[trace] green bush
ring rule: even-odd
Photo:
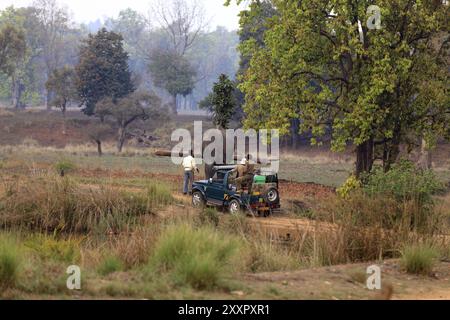
[[[361,182],[353,175],[351,175],[341,187],[336,190],[337,194],[341,197],[345,199],[347,199],[352,191],[359,189],[361,186]]]
[[[150,264],[153,270],[162,273],[167,273],[174,282],[179,285],[188,285],[198,289],[210,289],[219,286],[222,280],[230,270],[230,263],[232,259],[238,251],[239,247],[239,243],[234,237],[228,236],[217,231],[211,227],[203,226],[197,229],[190,225],[185,223],[169,226],[162,234],[155,247],[154,252],[150,260]]]
[[[1,234],[0,239],[0,289],[5,290],[3,289],[11,288],[15,286],[18,278],[19,269],[21,262],[20,249],[16,242],[12,239]]]
[[[432,270],[438,256],[438,251],[434,247],[427,244],[417,244],[405,246],[401,253],[401,264],[404,269],[409,273],[416,274],[422,274],[426,275],[430,274]]]
[[[72,239],[57,239],[56,237],[43,235],[38,235],[31,238],[25,242],[25,246],[31,248],[38,254],[41,259],[46,260],[50,259],[50,260],[63,262],[69,264],[78,263],[81,257],[80,250],[80,241]]]
[[[110,255],[107,255],[101,262],[97,270],[100,275],[105,276],[110,274],[116,272],[123,270],[123,264],[121,260],[118,257]]]
[[[364,190],[370,195],[379,194],[391,196],[395,197],[398,201],[415,200],[421,205],[425,205],[432,202],[432,196],[443,189],[443,184],[437,178],[432,170],[425,170],[417,169],[411,161],[402,161],[397,164],[393,165],[392,169],[385,173],[381,168],[376,168],[365,180]]]
[[[55,164],[55,168],[60,175],[63,175],[75,169],[76,168],[75,164],[68,160],[60,160]]]

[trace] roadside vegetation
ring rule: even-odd
[[[241,215],[231,216],[211,208],[194,212],[187,203],[172,194],[178,189],[169,179],[150,180],[144,177],[124,178],[120,176],[103,178],[83,177],[79,168],[75,167],[62,177],[55,168],[61,163],[46,165],[40,174],[32,175],[10,173],[11,158],[3,162],[0,182],[0,220],[1,230],[0,253],[0,279],[3,297],[18,297],[30,295],[69,296],[75,294],[65,288],[65,269],[72,264],[79,265],[83,271],[83,294],[94,297],[172,298],[193,296],[198,297],[207,292],[229,294],[247,289],[238,280],[242,275],[269,272],[288,272],[314,267],[397,259],[403,272],[430,276],[440,260],[448,259],[449,216],[445,186],[431,171],[417,170],[407,162],[394,167],[388,174],[375,170],[364,183],[347,188],[345,195],[330,193],[323,197],[305,204],[308,215],[293,215],[292,221],[307,221],[308,225],[286,236],[264,228],[251,219]],[[272,289],[266,293],[272,295],[279,290]]]

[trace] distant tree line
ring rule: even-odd
[[[104,28],[108,31],[112,31],[123,40],[123,47],[128,57],[127,62],[132,82],[135,89],[155,91],[172,112],[182,109],[196,110],[199,102],[208,94],[219,75],[223,73],[234,79],[238,65],[239,56],[236,49],[239,40],[236,32],[219,27],[214,31],[206,31],[207,20],[199,3],[185,0],[174,0],[161,2],[152,9],[153,17],[148,17],[131,9],[122,10],[116,18],[109,18],[101,25],[79,25],[70,20],[70,16],[66,8],[59,5],[56,0],[35,0],[31,6],[22,8],[9,7],[0,12],[0,41],[8,45],[1,45],[0,54],[0,100],[17,108],[33,105],[43,105],[65,109],[70,106],[83,104],[83,109],[88,113],[92,113],[93,106],[97,101],[86,100],[83,94],[80,100],[69,98],[62,107],[60,99],[55,99],[54,78],[62,73],[69,77],[68,68],[73,68],[80,63],[81,53],[86,44],[95,34]],[[91,83],[92,87],[97,89],[101,84]]]

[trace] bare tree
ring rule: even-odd
[[[61,64],[64,52],[64,37],[68,30],[69,17],[68,10],[64,7],[59,6],[56,0],[36,0],[32,3],[36,10],[36,14],[40,24],[40,35],[39,35],[42,51],[42,55],[45,65],[47,80],[56,68],[57,69]],[[51,107],[51,91],[47,89],[47,97],[46,102],[48,110]]]
[[[153,8],[153,10],[156,15],[156,20],[160,26],[169,36],[172,48],[171,49],[180,55],[183,56],[188,49],[192,47],[200,33],[205,29],[208,23],[205,18],[204,8],[199,0],[194,0],[190,1],[184,0],[159,0]]]

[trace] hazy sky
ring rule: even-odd
[[[62,4],[67,5],[76,22],[86,22],[93,21],[107,17],[116,16],[122,9],[131,8],[143,13],[147,13],[155,0],[56,0]],[[214,29],[218,25],[227,27],[230,31],[238,28],[238,19],[237,15],[241,9],[234,4],[228,7],[223,6],[224,0],[203,0],[204,5],[207,17],[211,19],[210,27]],[[0,10],[8,6],[13,5],[16,7],[27,6],[34,2],[31,0],[0,0]]]

